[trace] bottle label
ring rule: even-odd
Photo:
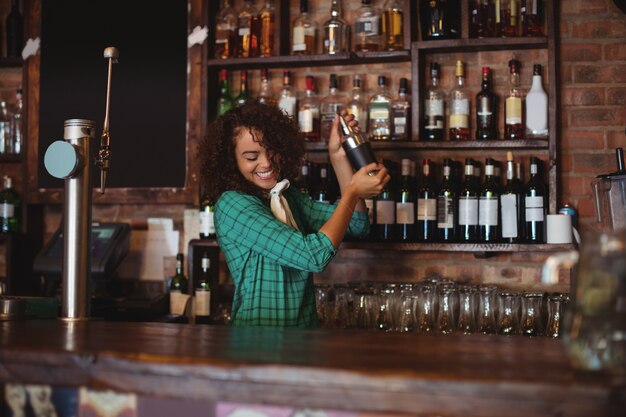
[[[310,109],[306,109],[299,112],[298,119],[301,131],[304,133],[309,133],[313,132],[313,111]]]
[[[379,34],[380,20],[380,16],[373,16],[361,18],[355,22],[355,33],[362,36],[374,36]]]
[[[427,100],[426,104],[425,113],[428,116],[443,116],[444,112],[444,104],[443,100]]]
[[[288,116],[292,116],[292,118],[295,114],[296,100],[296,98],[292,96],[288,97],[285,97],[281,98],[278,104],[279,108],[285,112]]]
[[[525,222],[539,222],[544,221],[544,216],[543,197],[539,196],[525,196]]]
[[[522,124],[522,102],[521,98],[517,97],[508,97],[506,100],[506,118],[505,122],[509,125]]]
[[[199,222],[200,234],[206,236],[214,235],[216,233],[214,219],[214,212],[207,209],[200,212],[199,218]]]
[[[469,121],[469,99],[460,99],[458,100],[452,100],[451,107],[451,111],[449,121],[450,128],[465,128],[469,127],[468,121]]]
[[[2,203],[1,213],[1,217],[6,219],[15,217],[14,216],[14,205],[10,203],[4,202],[6,203]]]
[[[438,196],[438,212],[437,219],[438,223],[437,227],[441,229],[450,229],[454,227],[454,207],[455,209],[454,199],[447,196]]]
[[[492,226],[498,226],[498,200],[494,198],[481,197],[479,201],[479,225]]]
[[[502,227],[502,238],[517,238],[518,236],[517,202],[517,198],[515,194],[505,194],[500,196],[501,205]]]
[[[449,127],[452,128],[468,128],[469,126],[469,120],[468,115],[464,114],[451,114],[449,118]]]
[[[206,290],[202,290],[196,289],[194,301],[195,307],[195,316],[210,316],[210,302],[211,292]]]
[[[170,290],[170,314],[177,314],[181,315],[185,313],[186,303],[187,303],[188,295],[184,294],[179,290]]]
[[[415,224],[415,208],[414,203],[400,203],[399,201],[396,205],[396,220],[397,224]]]
[[[395,224],[395,205],[394,201],[386,200],[376,200],[376,224]]]
[[[293,28],[293,43],[292,50],[295,51],[302,51],[306,50],[305,37],[305,30],[303,26],[298,26]]]
[[[389,107],[388,103],[370,103],[370,110],[369,115],[370,119],[389,119]]]
[[[459,225],[478,225],[478,197],[460,197],[459,200]]]
[[[418,221],[437,221],[437,213],[436,200],[432,198],[428,199],[418,199],[417,206],[417,217]]]

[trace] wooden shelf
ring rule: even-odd
[[[483,150],[486,149],[543,149],[547,150],[550,147],[547,139],[531,139],[527,140],[502,140],[480,141],[473,140],[469,141],[441,141],[437,142],[429,141],[369,141],[374,150],[406,150],[421,149],[428,150],[451,149]],[[311,142],[306,144],[306,150],[312,152],[319,152],[327,150],[327,144],[323,142]]]
[[[476,52],[490,50],[533,49],[548,48],[548,37],[516,37],[514,38],[484,38],[480,39],[469,38],[441,40],[433,40],[417,42],[416,47],[418,51],[426,51],[430,53],[441,52]]]

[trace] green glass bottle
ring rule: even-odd
[[[3,181],[4,188],[0,193],[0,233],[13,233],[19,231],[19,215],[21,207],[21,198],[13,187],[12,177],[8,176],[4,176]]]
[[[195,296],[194,300],[195,312],[195,324],[209,324],[211,317],[211,294],[210,263],[209,253],[204,253],[204,254],[201,260],[201,271],[195,284]]]
[[[170,294],[174,293],[187,294],[188,290],[188,280],[184,273],[184,256],[182,253],[178,253],[176,257],[176,267],[175,274],[172,278],[170,285]]]
[[[220,72],[220,91],[218,101],[218,115],[222,115],[233,107],[233,102],[232,98],[230,94],[230,90],[228,78],[228,74],[227,70],[223,69]]]
[[[240,92],[238,96],[234,100],[234,106],[240,106],[244,104],[249,98],[248,79],[247,74],[247,70],[242,70],[240,80]]]

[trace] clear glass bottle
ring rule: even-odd
[[[237,45],[238,39],[237,34],[238,16],[236,11],[232,6],[231,0],[222,0],[221,8],[216,17],[215,38],[215,58],[223,59],[232,58],[237,56]]]
[[[381,15],[379,10],[372,6],[372,0],[361,0],[361,6],[355,13],[354,43],[356,51],[366,52],[371,51],[377,51],[381,49]]]
[[[522,183],[516,175],[516,167],[512,151],[507,151],[506,174],[506,182],[500,195],[501,227],[501,235],[504,242],[509,243],[518,243],[522,241],[523,223],[523,214]]]
[[[304,135],[306,141],[311,142],[320,142],[320,105],[319,100],[314,90],[314,76],[306,76],[306,88],[304,97],[299,100],[298,111],[298,120],[300,129]]]
[[[429,158],[423,159],[422,176],[417,194],[417,240],[420,242],[435,242],[437,238],[437,193],[431,172],[431,162]]]
[[[494,0],[477,0],[477,17],[476,34],[478,38],[494,37],[495,33],[495,9]]]
[[[347,52],[350,50],[350,27],[341,17],[341,12],[339,2],[341,0],[332,0],[330,12],[330,18],[323,25],[324,30],[323,51],[326,54],[335,54]]]
[[[372,96],[369,102],[369,128],[368,130],[371,140],[390,140],[391,126],[390,118],[391,110],[391,98],[386,88],[386,76],[378,76],[378,83],[379,89],[377,93]]]
[[[264,68],[265,69],[261,69],[261,83],[259,91],[258,102],[269,105],[276,105],[277,102],[271,88],[271,83],[269,78],[269,74],[268,70]]]
[[[248,74],[247,70],[241,70],[239,95],[234,98],[233,102],[234,106],[240,106],[244,104],[250,98],[248,84]]]
[[[459,0],[420,0],[420,10],[422,34],[422,39],[427,40],[443,39],[458,38],[460,34],[460,8]]]
[[[401,0],[386,0],[383,7],[383,19],[382,28],[384,40],[384,49],[389,51],[400,50],[404,49],[403,4]]]
[[[424,97],[424,109],[423,134],[420,139],[426,141],[442,141],[444,138],[444,132],[445,96],[439,84],[439,64],[433,61],[430,65],[431,84],[427,88]]]
[[[526,137],[547,137],[549,132],[548,125],[548,96],[542,85],[542,66],[539,64],[533,64],[533,73],[532,84],[525,101],[526,109]]]
[[[545,0],[526,0],[522,1],[521,10],[521,14],[522,36],[528,36],[539,37],[544,36],[544,16]]]
[[[211,306],[212,290],[210,268],[210,258],[208,252],[205,252],[201,259],[201,268],[198,277],[195,281],[195,294],[194,299],[195,321],[196,324],[210,324],[211,320]]]
[[[13,186],[13,180],[11,176],[5,176],[3,178],[3,189],[0,193],[0,233],[15,233],[19,232],[20,228],[21,198]]]
[[[457,238],[456,234],[458,219],[457,203],[458,193],[456,183],[453,174],[453,160],[446,158],[443,163],[443,179],[438,191],[437,198],[437,231],[438,241],[444,243],[451,243],[456,242]]]
[[[495,175],[495,161],[491,158],[487,158],[485,164],[485,180],[481,187],[479,195],[478,218],[478,238],[479,242],[488,243],[495,243],[499,242],[500,236],[499,211],[499,198],[500,192]]]
[[[516,140],[523,139],[524,133],[524,126],[522,118],[522,102],[523,94],[520,88],[520,69],[521,63],[516,60],[509,60],[510,76],[510,88],[509,93],[505,100],[505,134],[504,138],[507,139]]]
[[[498,104],[497,97],[492,90],[491,79],[491,72],[489,67],[482,67],[482,79],[481,90],[476,96],[476,128],[477,126],[476,137],[477,140],[494,140],[498,139],[497,121],[498,119],[497,114]]]
[[[408,79],[403,76],[400,80],[399,88],[397,97],[394,98],[391,105],[392,111],[392,115],[391,120],[392,124],[391,135],[392,140],[410,140],[411,138],[410,130],[411,126],[411,114],[412,110],[411,105],[411,97],[409,92]]]
[[[333,122],[337,114],[339,114],[346,105],[345,99],[342,93],[340,93],[338,86],[338,79],[335,73],[329,75],[329,90],[327,95],[321,100],[320,107],[320,119],[321,127],[320,125],[321,139],[322,141],[328,143],[330,136]]]
[[[21,154],[23,145],[23,104],[22,89],[18,88],[16,91],[16,100],[12,116],[12,124],[11,128],[12,140],[12,150],[14,154]]]
[[[415,220],[416,214],[416,205],[415,184],[414,177],[411,171],[412,164],[410,159],[405,158],[401,160],[401,178],[397,193],[396,208],[397,239],[402,242],[410,242],[415,240],[416,230]]]
[[[22,50],[24,46],[24,36],[23,17],[20,11],[19,4],[19,0],[12,0],[12,5],[9,13],[6,19],[6,47],[7,57],[12,58],[17,58],[22,56]]]
[[[367,102],[362,93],[362,81],[358,73],[353,79],[352,95],[346,107],[347,111],[354,116],[355,120],[359,123],[359,127],[363,133],[367,131],[368,125],[368,121]]]
[[[12,122],[12,118],[10,110],[8,104],[4,101],[0,101],[0,155],[5,154],[12,153],[12,132],[11,128]]]
[[[260,33],[260,56],[263,57],[273,56],[274,54],[276,16],[274,6],[272,0],[265,0],[265,6],[259,11],[259,16],[261,28]]]
[[[218,101],[218,115],[222,115],[233,107],[233,98],[231,97],[228,76],[228,72],[225,68],[220,71],[220,91]]]
[[[258,13],[251,0],[246,0],[242,8],[238,14],[238,57],[245,58],[253,56],[251,52],[252,48],[253,19],[257,18]]]
[[[470,140],[470,128],[469,124],[470,118],[470,95],[466,87],[465,80],[464,64],[461,60],[457,60],[455,66],[456,83],[449,95],[449,117],[448,121],[449,133],[449,139],[454,140],[465,141]]]
[[[317,26],[315,22],[309,14],[308,0],[300,0],[300,14],[294,19],[293,23],[291,49],[291,55],[311,55],[316,53],[316,40]]]
[[[496,3],[496,27],[498,36],[507,37],[515,37],[520,35],[520,23],[521,19],[520,10],[520,0],[498,0]]]
[[[291,117],[296,117],[296,105],[297,101],[296,96],[291,85],[291,71],[283,71],[283,86],[280,93],[278,103],[278,107],[286,114]]]

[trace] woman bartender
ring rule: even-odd
[[[342,198],[335,206],[315,202],[293,187],[289,188],[289,179],[296,178],[304,152],[304,140],[296,122],[276,107],[251,101],[242,106],[232,109],[216,119],[209,128],[207,137],[200,146],[202,182],[209,199],[216,202],[215,219],[217,238],[233,279],[235,288],[231,317],[234,326],[274,326],[315,327],[319,325],[312,272],[322,272],[334,256],[345,234],[356,237],[365,236],[369,230],[368,216],[362,199],[378,195],[390,178],[387,171],[382,164],[373,163],[354,173],[341,146],[337,117],[333,125],[328,145],[329,158],[339,183]],[[345,117],[352,126],[358,125],[349,115]],[[367,174],[374,169],[379,171],[373,176]]]

